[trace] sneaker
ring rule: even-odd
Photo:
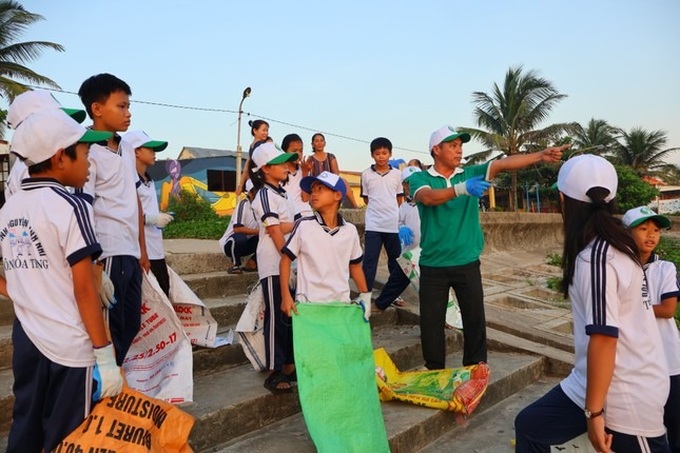
[[[228,269],[228,273],[231,274],[242,274],[242,270],[240,266],[234,265],[236,266],[232,266]]]

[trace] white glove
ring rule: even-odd
[[[105,308],[110,309],[117,303],[114,294],[115,291],[114,286],[110,278],[106,272],[102,272],[101,279],[101,285],[99,289],[99,297],[100,301]]]
[[[154,215],[145,214],[145,225],[155,225],[157,228],[162,229],[170,222],[175,218],[170,214],[161,212],[160,214]]]
[[[369,322],[371,312],[372,296],[372,292],[361,293],[356,299],[355,298],[352,302],[360,306],[364,314],[364,318],[365,322]]]
[[[97,387],[93,396],[93,401],[98,401],[103,398],[117,395],[122,391],[123,385],[123,379],[120,368],[116,364],[114,349],[112,344],[103,347],[94,349],[94,353],[96,362],[94,369],[93,377],[97,383]]]

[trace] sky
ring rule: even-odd
[[[83,79],[107,71],[126,81],[132,88],[132,129],[144,129],[152,138],[170,141],[170,146],[158,158],[176,158],[183,146],[236,150],[238,132],[237,111],[245,86],[253,89],[250,97],[244,100],[240,142],[246,151],[252,140],[247,120],[265,117],[270,122],[270,134],[278,144],[288,132],[302,136],[306,153],[311,152],[311,135],[317,131],[326,133],[327,151],[336,154],[342,170],[362,171],[372,163],[368,142],[382,135],[394,143],[393,157],[431,162],[427,149],[430,133],[443,125],[474,127],[472,92],[491,92],[495,84],[502,85],[507,69],[521,65],[553,83],[559,92],[567,95],[541,126],[574,120],[585,126],[592,117],[629,131],[633,127],[667,132],[667,147],[680,147],[680,5],[677,0],[593,0],[551,1],[547,0],[407,1],[275,1],[239,2],[220,0],[119,0],[115,2],[20,0],[25,8],[46,18],[29,29],[19,41],[45,40],[62,44],[66,52],[46,51],[28,66],[57,82],[66,93],[54,93],[65,107],[81,107],[76,93]],[[483,149],[474,142],[465,145],[465,156]],[[680,165],[680,151],[669,160]],[[190,107],[176,108],[156,104]]]

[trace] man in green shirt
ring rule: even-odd
[[[445,315],[450,287],[454,289],[461,311],[464,339],[463,366],[487,362],[487,346],[482,284],[479,258],[483,248],[484,240],[479,217],[478,200],[499,172],[516,170],[541,162],[558,162],[568,145],[548,148],[531,154],[518,154],[483,164],[459,168],[462,157],[462,145],[471,139],[468,133],[459,133],[449,126],[443,126],[432,133],[430,140],[430,151],[435,163],[429,170],[414,174],[408,180],[419,211],[421,221],[420,292],[420,320],[422,348],[426,368],[431,369],[445,369]]]

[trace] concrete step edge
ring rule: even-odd
[[[456,425],[456,419],[460,417],[453,413],[397,402],[381,403],[390,445],[391,452],[413,452],[428,444]],[[301,453],[314,452],[315,448],[308,434],[302,414],[296,414],[287,418],[216,446],[203,449],[203,453],[213,452],[226,453],[245,451],[271,451],[275,446],[280,453]],[[494,379],[492,361],[492,380],[482,401],[475,414],[495,404],[541,375],[544,366],[542,358],[521,355],[518,366],[513,367]],[[460,360],[460,354],[448,359],[449,362]],[[506,358],[513,353],[502,353]]]

